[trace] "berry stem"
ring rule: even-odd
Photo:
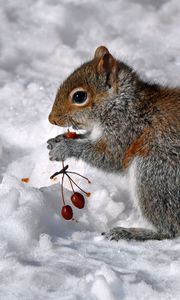
[[[87,194],[87,192],[85,191],[77,185],[73,179],[67,174],[67,171],[66,174],[68,177],[73,183],[74,184],[84,193]]]
[[[61,191],[63,203],[65,205],[64,195],[63,186],[64,178],[64,174],[63,172],[62,178],[61,187]]]
[[[50,179],[52,179],[56,176],[60,174],[61,174],[65,173],[69,166],[67,164],[64,168],[64,165],[63,168],[58,172],[56,172],[52,175],[51,175]]]
[[[72,183],[71,178],[68,176],[69,181],[71,186],[71,188],[74,194],[74,191],[75,193]],[[67,173],[66,174],[67,176]]]
[[[66,171],[66,175],[68,173],[80,176],[81,177],[88,181],[88,183],[91,183],[91,181],[86,177],[78,173],[69,171],[67,173]]]

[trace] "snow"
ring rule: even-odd
[[[180,239],[159,241],[135,242],[120,241],[117,243],[104,240],[100,233],[118,225],[127,226],[148,226],[140,214],[136,204],[134,190],[135,169],[131,170],[130,178],[105,174],[88,166],[83,161],[68,160],[69,168],[86,176],[92,181],[91,185],[77,177],[73,177],[82,188],[93,194],[86,201],[86,207],[81,211],[75,210],[75,221],[66,222],[59,215],[61,204],[59,180],[51,181],[48,177],[61,168],[61,163],[49,162],[46,140],[63,132],[62,129],[48,123],[48,117],[59,83],[82,62],[90,58],[97,46],[103,44],[107,46],[113,54],[130,64],[145,78],[173,86],[179,85],[180,67],[180,0],[126,0],[98,0],[60,0],[32,0],[1,1],[0,12],[1,25],[0,48],[0,156],[1,160],[0,177],[0,299],[12,300],[19,299],[23,300],[38,299],[88,300],[151,299],[175,300],[180,298]],[[65,197],[68,205],[71,193],[69,183],[65,181]],[[30,177],[30,183],[21,183],[21,177]]]

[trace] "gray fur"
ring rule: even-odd
[[[80,158],[91,165],[109,172],[126,172],[123,165],[123,161],[125,153],[132,143],[148,128],[152,134],[147,137],[147,144],[150,151],[150,155],[144,157],[136,156],[137,166],[137,193],[141,210],[145,218],[156,228],[156,232],[144,229],[126,228],[114,228],[105,234],[106,238],[115,240],[124,239],[132,239],[141,240],[171,238],[175,237],[180,234],[180,169],[179,150],[180,142],[179,123],[169,123],[166,129],[158,128],[154,128],[157,123],[161,127],[166,126],[167,120],[160,108],[156,104],[156,99],[162,93],[165,98],[168,98],[169,91],[161,90],[164,88],[142,82],[134,71],[123,63],[119,63],[120,67],[118,75],[118,87],[115,93],[112,87],[107,87],[105,77],[94,74],[94,70],[90,72],[90,62],[81,67],[76,71],[67,79],[58,92],[60,97],[56,99],[56,106],[61,96],[61,89],[68,88],[69,80],[72,84],[74,76],[78,82],[77,86],[80,85],[82,74],[87,80],[87,84],[96,88],[97,94],[103,91],[108,95],[100,102],[95,102],[91,108],[73,112],[72,117],[77,122],[83,121],[87,130],[91,124],[98,122],[102,129],[102,136],[96,141],[92,141],[87,135],[76,140],[69,139],[65,139],[61,136],[48,141],[49,155],[51,160],[61,160],[70,157]],[[108,148],[103,153],[97,152],[97,145],[101,140],[106,142]],[[177,103],[179,103],[180,98],[180,91],[176,91]]]

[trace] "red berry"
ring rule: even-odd
[[[71,139],[69,138],[73,139],[76,139],[78,136],[76,132],[73,132],[69,131],[64,134],[64,138]]]
[[[71,207],[72,206],[66,205],[62,207],[61,211],[61,215],[62,215],[64,219],[68,220],[72,219],[73,215],[73,211]]]
[[[82,209],[84,207],[85,203],[85,201],[83,195],[77,192],[76,192],[71,196],[71,200],[74,205],[75,206],[80,209]]]

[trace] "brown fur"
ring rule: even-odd
[[[123,163],[124,168],[127,168],[132,160],[135,156],[139,156],[144,157],[148,155],[151,149],[150,146],[152,141],[155,137],[159,138],[165,134],[170,128],[170,126],[173,127],[173,123],[176,128],[180,126],[179,124],[180,116],[179,112],[180,110],[180,104],[179,100],[180,94],[180,89],[172,89],[162,88],[158,94],[153,95],[154,92],[153,90],[150,96],[154,95],[154,99],[152,108],[155,112],[153,117],[151,126],[147,127],[144,131],[138,138],[134,140],[125,153]],[[146,94],[143,100],[144,104],[149,98],[149,94]]]
[[[107,146],[107,142],[104,140],[100,139],[96,144],[95,148],[96,146],[96,151],[101,154],[104,154],[106,152]]]
[[[150,150],[150,149],[147,143],[148,136],[150,132],[149,133],[149,128],[144,130],[143,134],[132,143],[125,153],[125,155],[123,159],[123,167],[126,168],[128,167],[130,163],[136,155],[137,156],[141,156],[143,157],[148,155]]]

